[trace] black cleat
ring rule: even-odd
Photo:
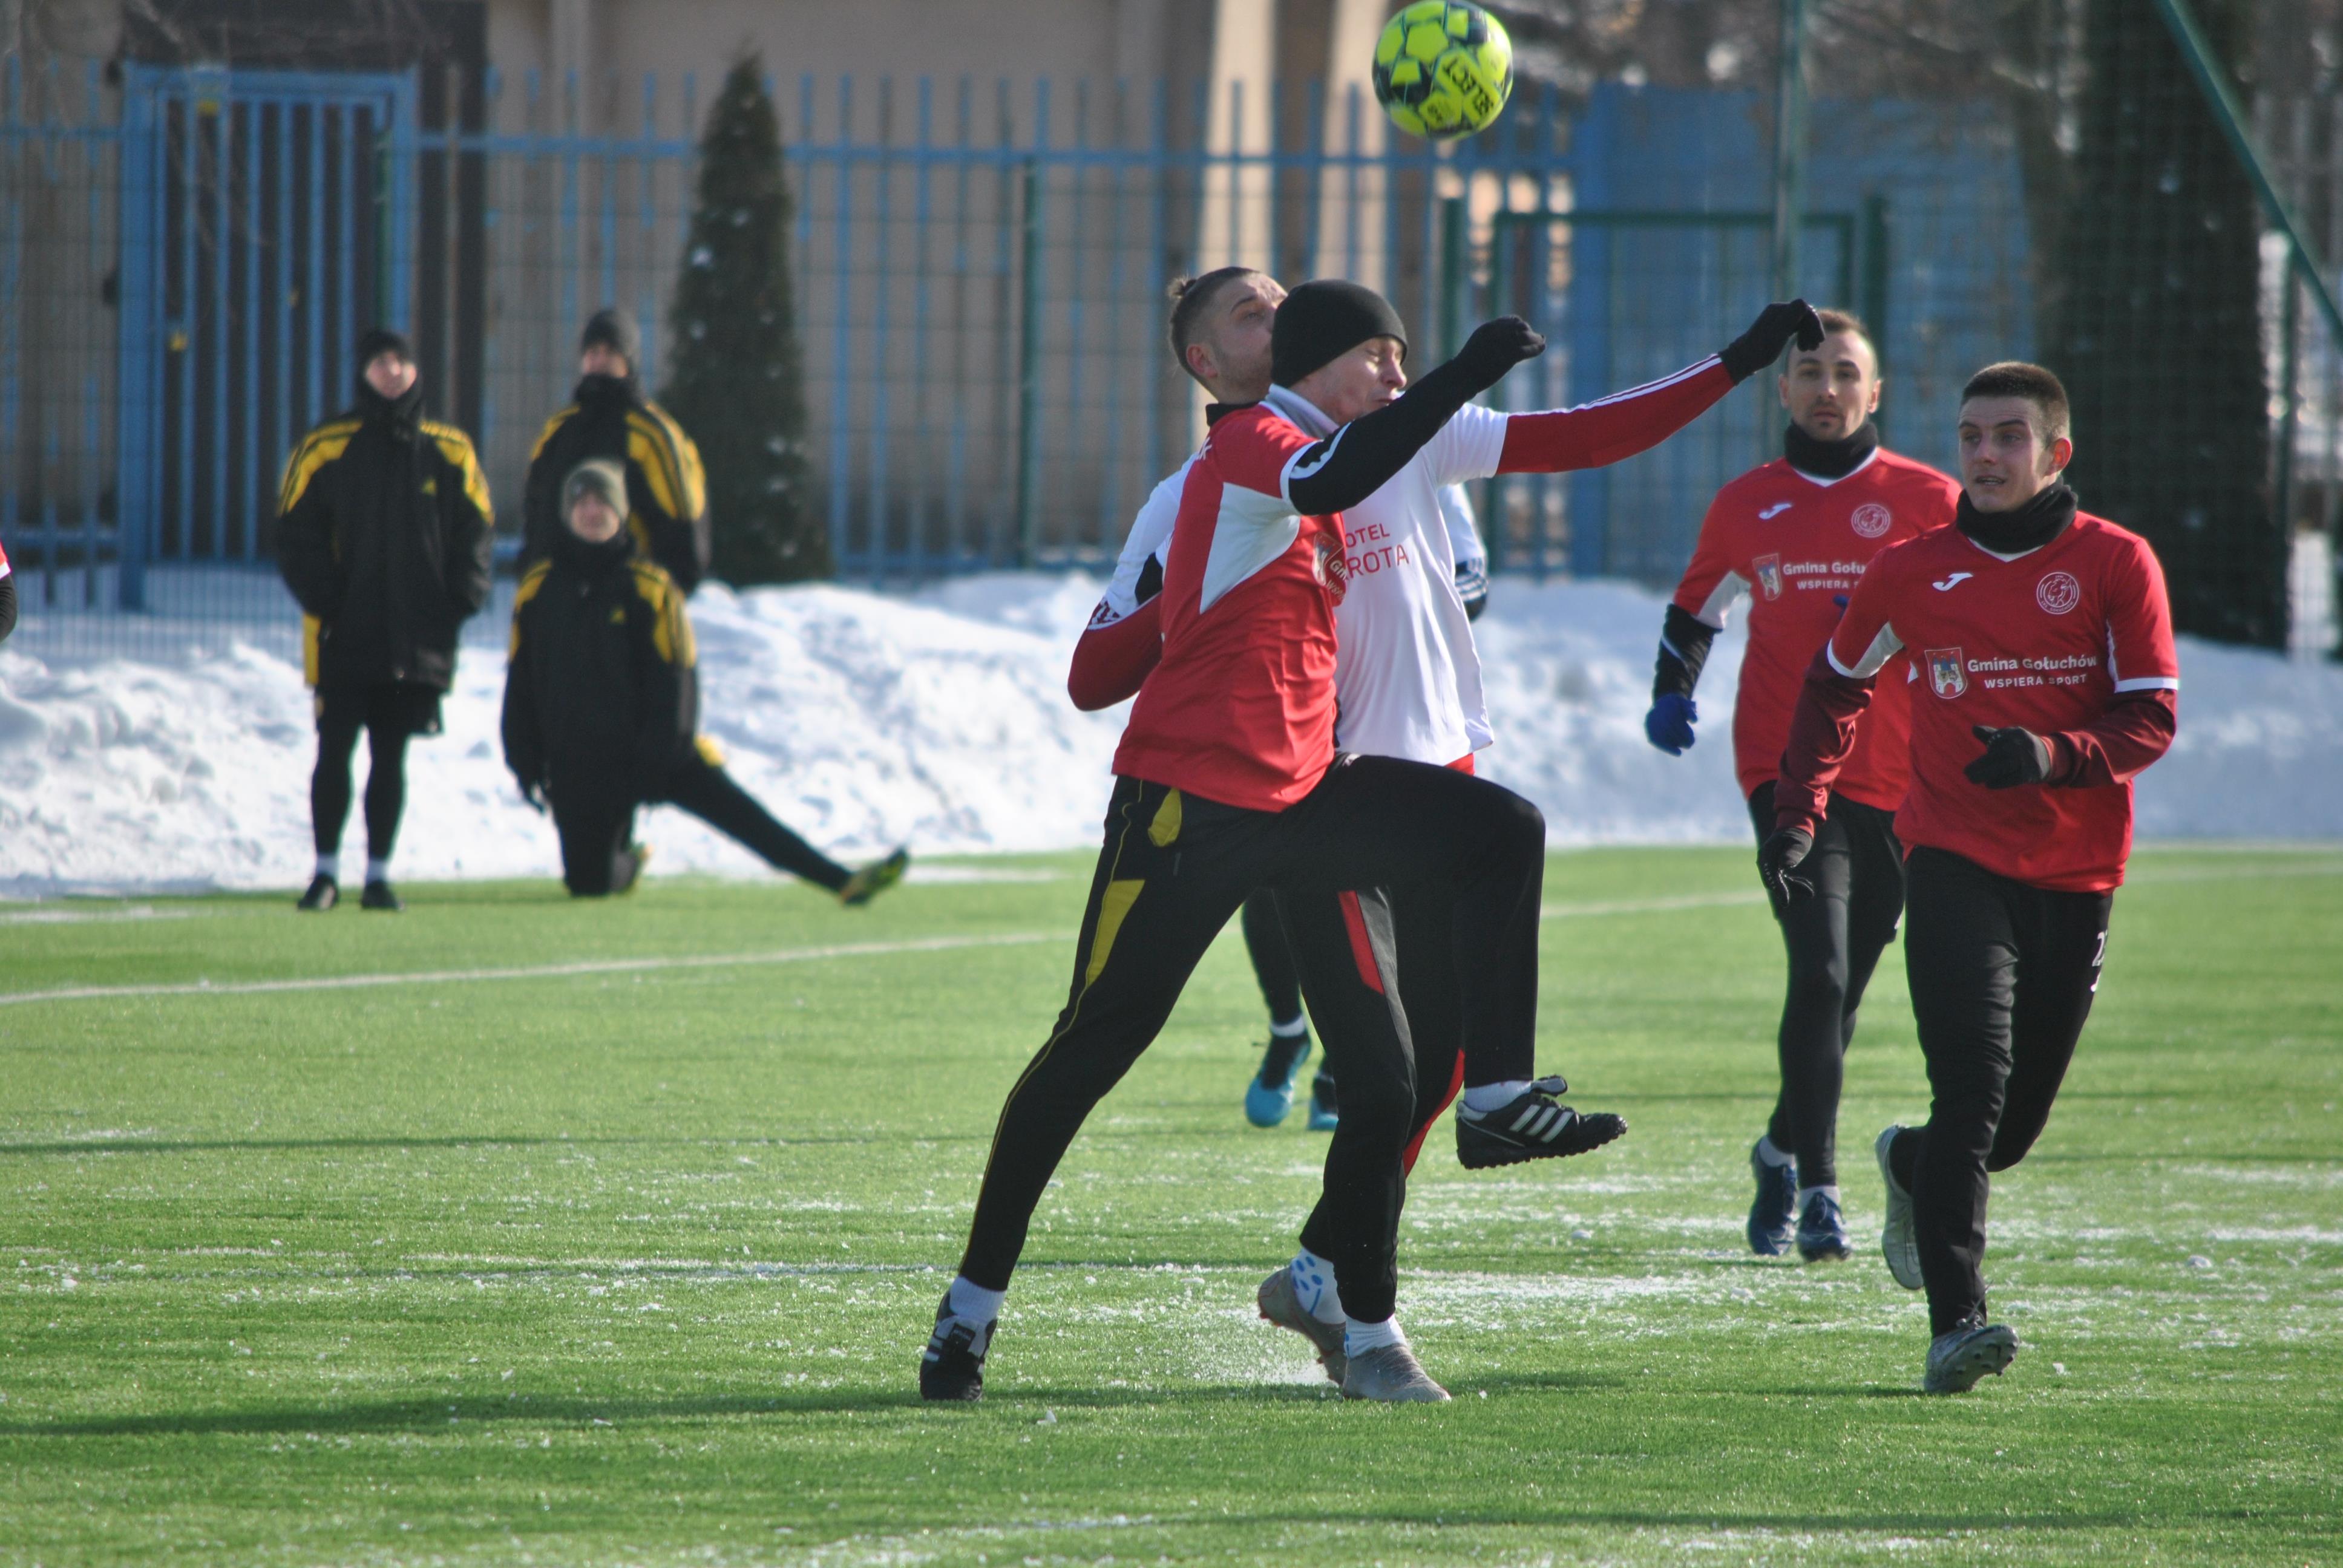
[[[321,872],[315,877],[306,891],[297,902],[297,910],[310,912],[324,912],[335,908],[339,899],[337,880],[333,877]]]
[[[1981,1317],[1933,1340],[1925,1362],[1924,1392],[1934,1394],[1966,1392],[1986,1375],[2001,1375],[2021,1348],[2016,1332],[2006,1325],[1986,1323]]]
[[[853,872],[847,882],[838,890],[838,897],[845,907],[860,907],[868,904],[879,894],[892,887],[901,879],[908,867],[910,859],[907,849],[899,847],[881,859],[866,864]]]
[[[361,910],[397,912],[404,910],[405,905],[387,879],[368,880],[364,886],[360,900]]]
[[[1557,1076],[1535,1080],[1525,1092],[1497,1111],[1479,1114],[1460,1104],[1455,1117],[1459,1162],[1469,1169],[1482,1169],[1586,1152],[1621,1137],[1627,1130],[1626,1120],[1614,1113],[1582,1114],[1554,1098],[1567,1090],[1566,1081]]]
[[[1754,1254],[1769,1258],[1785,1254],[1791,1246],[1795,1223],[1797,1179],[1795,1164],[1772,1165],[1764,1160],[1756,1144],[1752,1146],[1750,1164],[1756,1186],[1745,1232]]]
[[[975,1402],[982,1398],[982,1365],[997,1326],[997,1321],[975,1327],[951,1314],[949,1290],[938,1310],[935,1328],[923,1352],[920,1369],[920,1392],[925,1401]]]
[[[1845,1261],[1853,1257],[1854,1251],[1845,1227],[1839,1205],[1825,1191],[1817,1191],[1810,1194],[1796,1224],[1795,1243],[1801,1257],[1809,1261]]]

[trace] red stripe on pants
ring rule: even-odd
[[[1348,890],[1339,892],[1338,898],[1354,960],[1362,982],[1376,994],[1384,994],[1384,988],[1356,892]]]

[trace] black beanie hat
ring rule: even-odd
[[[1303,283],[1289,292],[1276,312],[1272,333],[1272,378],[1276,384],[1291,387],[1317,369],[1373,337],[1388,337],[1398,339],[1404,354],[1408,336],[1399,316],[1388,301],[1371,288],[1345,280],[1322,279]]]
[[[367,330],[357,342],[357,363],[361,373],[377,357],[386,352],[395,352],[409,364],[417,362],[411,341],[406,334],[387,327],[375,327]]]
[[[640,330],[631,314],[622,307],[612,306],[597,311],[588,321],[581,334],[579,348],[581,354],[598,344],[604,345],[626,359],[630,371],[639,367]]]

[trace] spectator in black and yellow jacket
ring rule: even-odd
[[[620,465],[627,479],[623,521],[637,557],[659,564],[687,597],[708,572],[711,548],[703,471],[697,447],[673,418],[644,394],[639,378],[640,332],[630,313],[612,307],[593,315],[581,334],[580,377],[570,404],[550,417],[532,453],[524,501],[523,569],[548,558],[563,530],[561,494],[566,477],[588,458],[608,458]]]
[[[695,643],[680,590],[661,565],[636,558],[624,524],[626,475],[612,459],[594,458],[576,466],[560,488],[565,526],[552,542],[548,558],[528,569],[516,598],[502,724],[505,754],[525,800],[542,810],[549,805],[560,838],[565,885],[577,897],[625,891],[633,885],[646,853],[633,839],[633,813],[643,804],[665,800],[701,819],[775,865],[859,905],[900,879],[909,859],[902,849],[852,872],[815,850],[729,779],[712,743],[697,735],[699,706]]]
[[[320,747],[310,789],[317,871],[298,907],[327,910],[338,900],[339,844],[352,798],[351,757],[361,728],[369,737],[370,769],[364,803],[369,850],[361,907],[394,910],[403,907],[387,877],[405,798],[404,753],[412,736],[439,732],[441,699],[451,684],[459,626],[485,604],[490,588],[492,510],[488,487],[470,440],[458,427],[421,417],[422,391],[410,345],[402,334],[377,327],[358,342],[359,384],[356,407],[309,431],[287,461],[279,500],[277,545],[281,574],[304,612],[305,675],[313,689]]]

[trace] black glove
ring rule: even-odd
[[[1720,358],[1736,383],[1775,362],[1794,337],[1801,348],[1811,349],[1818,347],[1825,334],[1818,314],[1803,298],[1767,305],[1746,331],[1720,352]]]
[[[1792,904],[1815,892],[1811,879],[1794,874],[1813,849],[1813,836],[1804,829],[1777,828],[1763,843],[1756,857],[1760,878],[1778,920],[1784,917]]]
[[[2047,741],[2022,727],[1993,728],[1976,724],[1972,729],[1974,737],[1985,745],[1985,751],[1965,767],[1964,773],[1973,782],[1993,790],[2043,783],[2047,777],[2051,758]]]
[[[1483,391],[1502,379],[1515,365],[1542,355],[1545,348],[1545,338],[1522,317],[1508,316],[1492,319],[1476,328],[1453,360]]]

